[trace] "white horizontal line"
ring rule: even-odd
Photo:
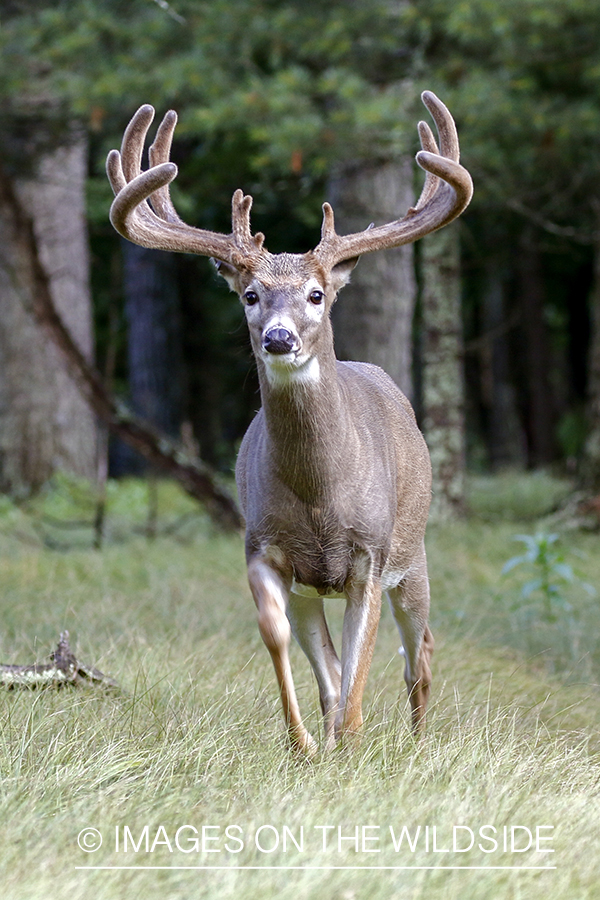
[[[524,865],[518,866],[445,866],[441,865],[431,866],[316,866],[312,865],[300,866],[271,866],[267,865],[251,866],[151,866],[76,866],[75,870],[191,870],[257,870],[261,871],[268,870],[350,870],[354,871],[361,870],[447,870],[533,870],[538,871],[549,870],[556,870],[558,866],[528,866]]]

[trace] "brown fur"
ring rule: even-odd
[[[346,283],[360,253],[406,244],[452,221],[468,205],[473,191],[470,176],[459,163],[458,139],[451,115],[435,95],[425,91],[422,98],[437,124],[440,150],[428,125],[419,122],[422,150],[416,158],[427,174],[420,200],[402,219],[352,235],[336,235],[332,207],[325,202],[321,241],[314,250],[302,255],[268,253],[261,233],[252,236],[249,217],[252,198],[236,190],[232,202],[232,234],[227,236],[189,227],[179,219],[170,199],[168,186],[178,171],[168,158],[177,114],[166,113],[150,151],[150,170],[140,172],[143,144],[155,111],[147,105],[140,108],[127,128],[120,153],[112,150],[106,163],[115,196],[110,221],[123,236],[144,246],[212,256],[220,273],[243,300],[258,368],[263,407],[249,427],[239,454],[236,475],[247,524],[246,545],[249,583],[257,607],[260,632],[273,661],[292,745],[311,756],[317,746],[302,722],[289,663],[290,631],[295,633],[315,672],[324,719],[326,747],[361,728],[362,697],[377,635],[382,589],[386,589],[403,640],[406,680],[415,731],[422,727],[430,688],[433,639],[428,626],[429,596],[424,536],[432,484],[428,453],[408,400],[381,369],[362,363],[339,363],[335,358],[329,312],[340,288]],[[322,596],[333,591],[346,596],[341,659],[337,655],[324,617]]]
[[[423,541],[431,490],[431,476],[427,449],[406,397],[383,371],[369,364],[340,362],[335,359],[329,313],[340,278],[339,272],[324,283],[325,311],[317,326],[306,317],[306,289],[283,281],[281,270],[270,284],[260,271],[246,274],[235,285],[242,295],[249,286],[260,295],[260,311],[253,306],[248,317],[252,344],[257,360],[263,405],[242,442],[236,472],[240,499],[246,519],[246,553],[263,636],[273,658],[292,741],[306,751],[314,746],[299,717],[289,670],[288,651],[289,637],[282,625],[293,579],[323,595],[333,591],[347,595],[345,642],[340,665],[319,607],[311,617],[326,648],[329,688],[335,683],[334,697],[319,685],[328,741],[358,729],[362,720],[361,701],[375,642],[380,609],[382,576],[391,570],[397,572],[397,618],[408,616],[410,634],[407,662],[408,684],[415,728],[422,724],[430,676],[429,663],[432,647],[427,623],[429,599]],[[295,326],[304,351],[318,361],[320,377],[316,383],[271,384],[266,370],[269,362],[262,347],[264,327],[280,313]],[[315,273],[301,266],[309,286]],[[274,631],[282,636],[278,643],[264,636]],[[279,604],[274,595],[273,580],[279,584]],[[303,601],[295,600],[298,615]]]

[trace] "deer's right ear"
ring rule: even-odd
[[[239,285],[239,272],[230,264],[218,259],[211,258],[211,261],[215,267],[219,275],[223,277],[227,282],[231,290],[240,294]]]
[[[331,279],[332,285],[336,294],[344,286],[349,283],[351,274],[360,259],[360,255],[352,258],[342,261],[335,265],[331,271]]]

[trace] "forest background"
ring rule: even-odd
[[[107,221],[111,197],[103,162],[137,107],[145,102],[180,113],[172,156],[180,168],[173,195],[180,214],[189,224],[229,233],[230,196],[238,186],[254,196],[253,227],[266,233],[269,250],[303,252],[318,243],[322,200],[331,199],[342,233],[403,216],[423,182],[413,161],[422,89],[434,90],[450,108],[458,124],[463,163],[473,175],[476,197],[458,223],[416,245],[363,259],[333,311],[338,356],[381,363],[412,399],[430,444],[436,475],[438,513],[463,509],[465,460],[474,470],[557,465],[577,473],[593,491],[600,486],[600,11],[594,0],[477,0],[450,3],[437,0],[316,2],[288,0],[81,0],[47,3],[31,0],[4,0],[0,15],[0,489],[20,497],[41,486],[58,468],[94,478],[116,406],[98,422],[39,311],[39,261],[56,310],[88,365],[94,363],[112,392],[138,415],[219,472],[230,473],[239,441],[260,401],[241,308],[206,260],[145,250],[121,240]],[[112,442],[110,456],[112,474],[141,471],[142,461],[123,441]]]
[[[600,493],[600,15],[597,0],[328,0],[126,0],[0,0],[0,492],[1,662],[21,666],[46,657],[59,632],[69,630],[75,654],[113,677],[120,687],[3,692],[0,720],[0,880],[7,900],[46,898],[58,888],[72,898],[276,897],[300,900],[326,890],[336,900],[406,898],[573,897],[590,900],[600,895],[599,771],[598,515],[588,531],[578,527],[572,475],[594,496]],[[422,89],[434,90],[456,117],[464,162],[476,183],[474,201],[459,221],[410,247],[363,257],[334,308],[337,353],[380,363],[412,397],[435,466],[435,514],[470,514],[427,529],[435,640],[434,689],[426,735],[416,746],[409,732],[397,633],[385,607],[366,696],[365,739],[355,752],[325,755],[310,766],[299,765],[284,745],[280,703],[248,593],[240,533],[224,534],[169,479],[108,481],[105,531],[99,514],[91,547],[92,511],[109,467],[113,475],[142,471],[160,464],[231,525],[239,521],[226,499],[237,445],[260,400],[241,307],[206,259],[146,251],[120,239],[107,219],[112,197],[103,162],[140,104],[177,109],[175,205],[188,224],[229,232],[231,195],[238,186],[254,196],[252,220],[271,250],[304,251],[318,243],[322,200],[331,200],[341,232],[402,216],[423,184],[414,160]],[[338,872],[363,860],[345,838],[345,852],[266,857],[249,845],[219,870],[199,875],[193,865],[213,863],[213,853],[176,857],[163,845],[152,858],[161,871],[91,871],[95,867],[150,862],[143,850],[124,857],[109,840],[121,823],[133,829],[241,822],[251,828],[285,821],[296,834],[333,822],[350,835],[355,824],[438,825],[445,836],[456,823],[554,827],[556,853],[437,856],[421,850],[368,859],[388,866]],[[291,648],[301,706],[318,734],[319,703],[307,661]],[[77,841],[92,825],[106,840],[95,857]],[[328,600],[328,619],[337,643],[343,628],[343,608]]]

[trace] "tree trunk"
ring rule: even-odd
[[[14,218],[15,212],[2,189],[0,198],[0,489],[19,494],[28,493],[42,484],[58,469],[90,478],[94,476],[96,449],[95,419],[88,404],[69,375],[64,358],[32,315],[34,287],[28,252]],[[83,139],[44,154],[37,165],[35,175],[26,179],[16,179],[6,186],[14,190],[25,213],[32,221],[40,258],[48,274],[52,296],[56,307],[82,353],[90,361],[93,355],[92,322],[87,239],[84,206],[87,148]]]
[[[528,228],[522,236],[518,261],[519,294],[524,336],[524,352],[526,392],[526,404],[524,422],[528,443],[528,462],[530,467],[539,467],[552,462],[556,456],[555,430],[556,422],[556,409],[548,376],[551,362],[548,337],[544,316],[545,289],[543,281],[542,264],[539,248],[532,231]]]
[[[123,240],[124,265],[125,309],[128,326],[128,349],[129,389],[133,411],[170,436],[178,436],[181,424],[182,394],[182,333],[174,254],[144,248]]]
[[[460,254],[458,224],[446,227],[423,239],[421,246],[422,279],[423,367],[423,430],[430,450],[433,473],[432,517],[443,520],[463,514],[465,505],[465,439],[463,354],[460,281]]]
[[[516,323],[516,317],[507,315],[502,282],[498,274],[496,265],[490,265],[482,298],[482,335],[480,339],[481,392],[482,402],[486,415],[486,425],[489,459],[493,470],[508,466],[523,466],[526,462],[526,442],[519,418],[515,388],[511,376],[509,339],[511,330]]]
[[[0,176],[0,207],[10,210],[14,231],[15,245],[22,251],[21,268],[30,275],[31,312],[40,327],[61,354],[71,376],[90,406],[113,433],[141,452],[151,463],[172,474],[178,479],[186,491],[205,504],[214,519],[225,527],[239,529],[243,524],[235,502],[227,490],[220,485],[209,468],[199,459],[190,459],[188,453],[191,441],[187,440],[187,446],[178,446],[166,436],[136,418],[108,392],[102,378],[77,345],[56,309],[50,287],[50,280],[41,262],[31,220],[25,215],[11,184]]]
[[[594,271],[594,278],[590,298],[591,338],[588,367],[588,397],[587,410],[588,434],[585,445],[582,472],[584,482],[590,490],[600,493],[600,241],[595,246]]]
[[[353,274],[351,285],[344,288],[332,312],[337,358],[371,362],[381,366],[407,395],[412,399],[412,324],[416,292],[413,245],[412,244],[392,250],[364,255]],[[339,233],[351,233],[363,230],[373,221],[380,224],[401,218],[414,201],[412,186],[412,159],[407,158],[400,163],[392,162],[369,167],[365,165],[345,172],[333,180],[331,186],[332,202],[336,217],[336,227]]]
[[[127,353],[128,361],[128,380],[130,403],[134,413],[171,437],[178,437],[181,428],[183,401],[182,334],[175,260],[173,254],[141,247],[128,241],[123,241],[125,309],[128,327]],[[120,470],[139,471],[145,468],[146,461],[129,447],[119,447],[118,452],[118,466]]]

